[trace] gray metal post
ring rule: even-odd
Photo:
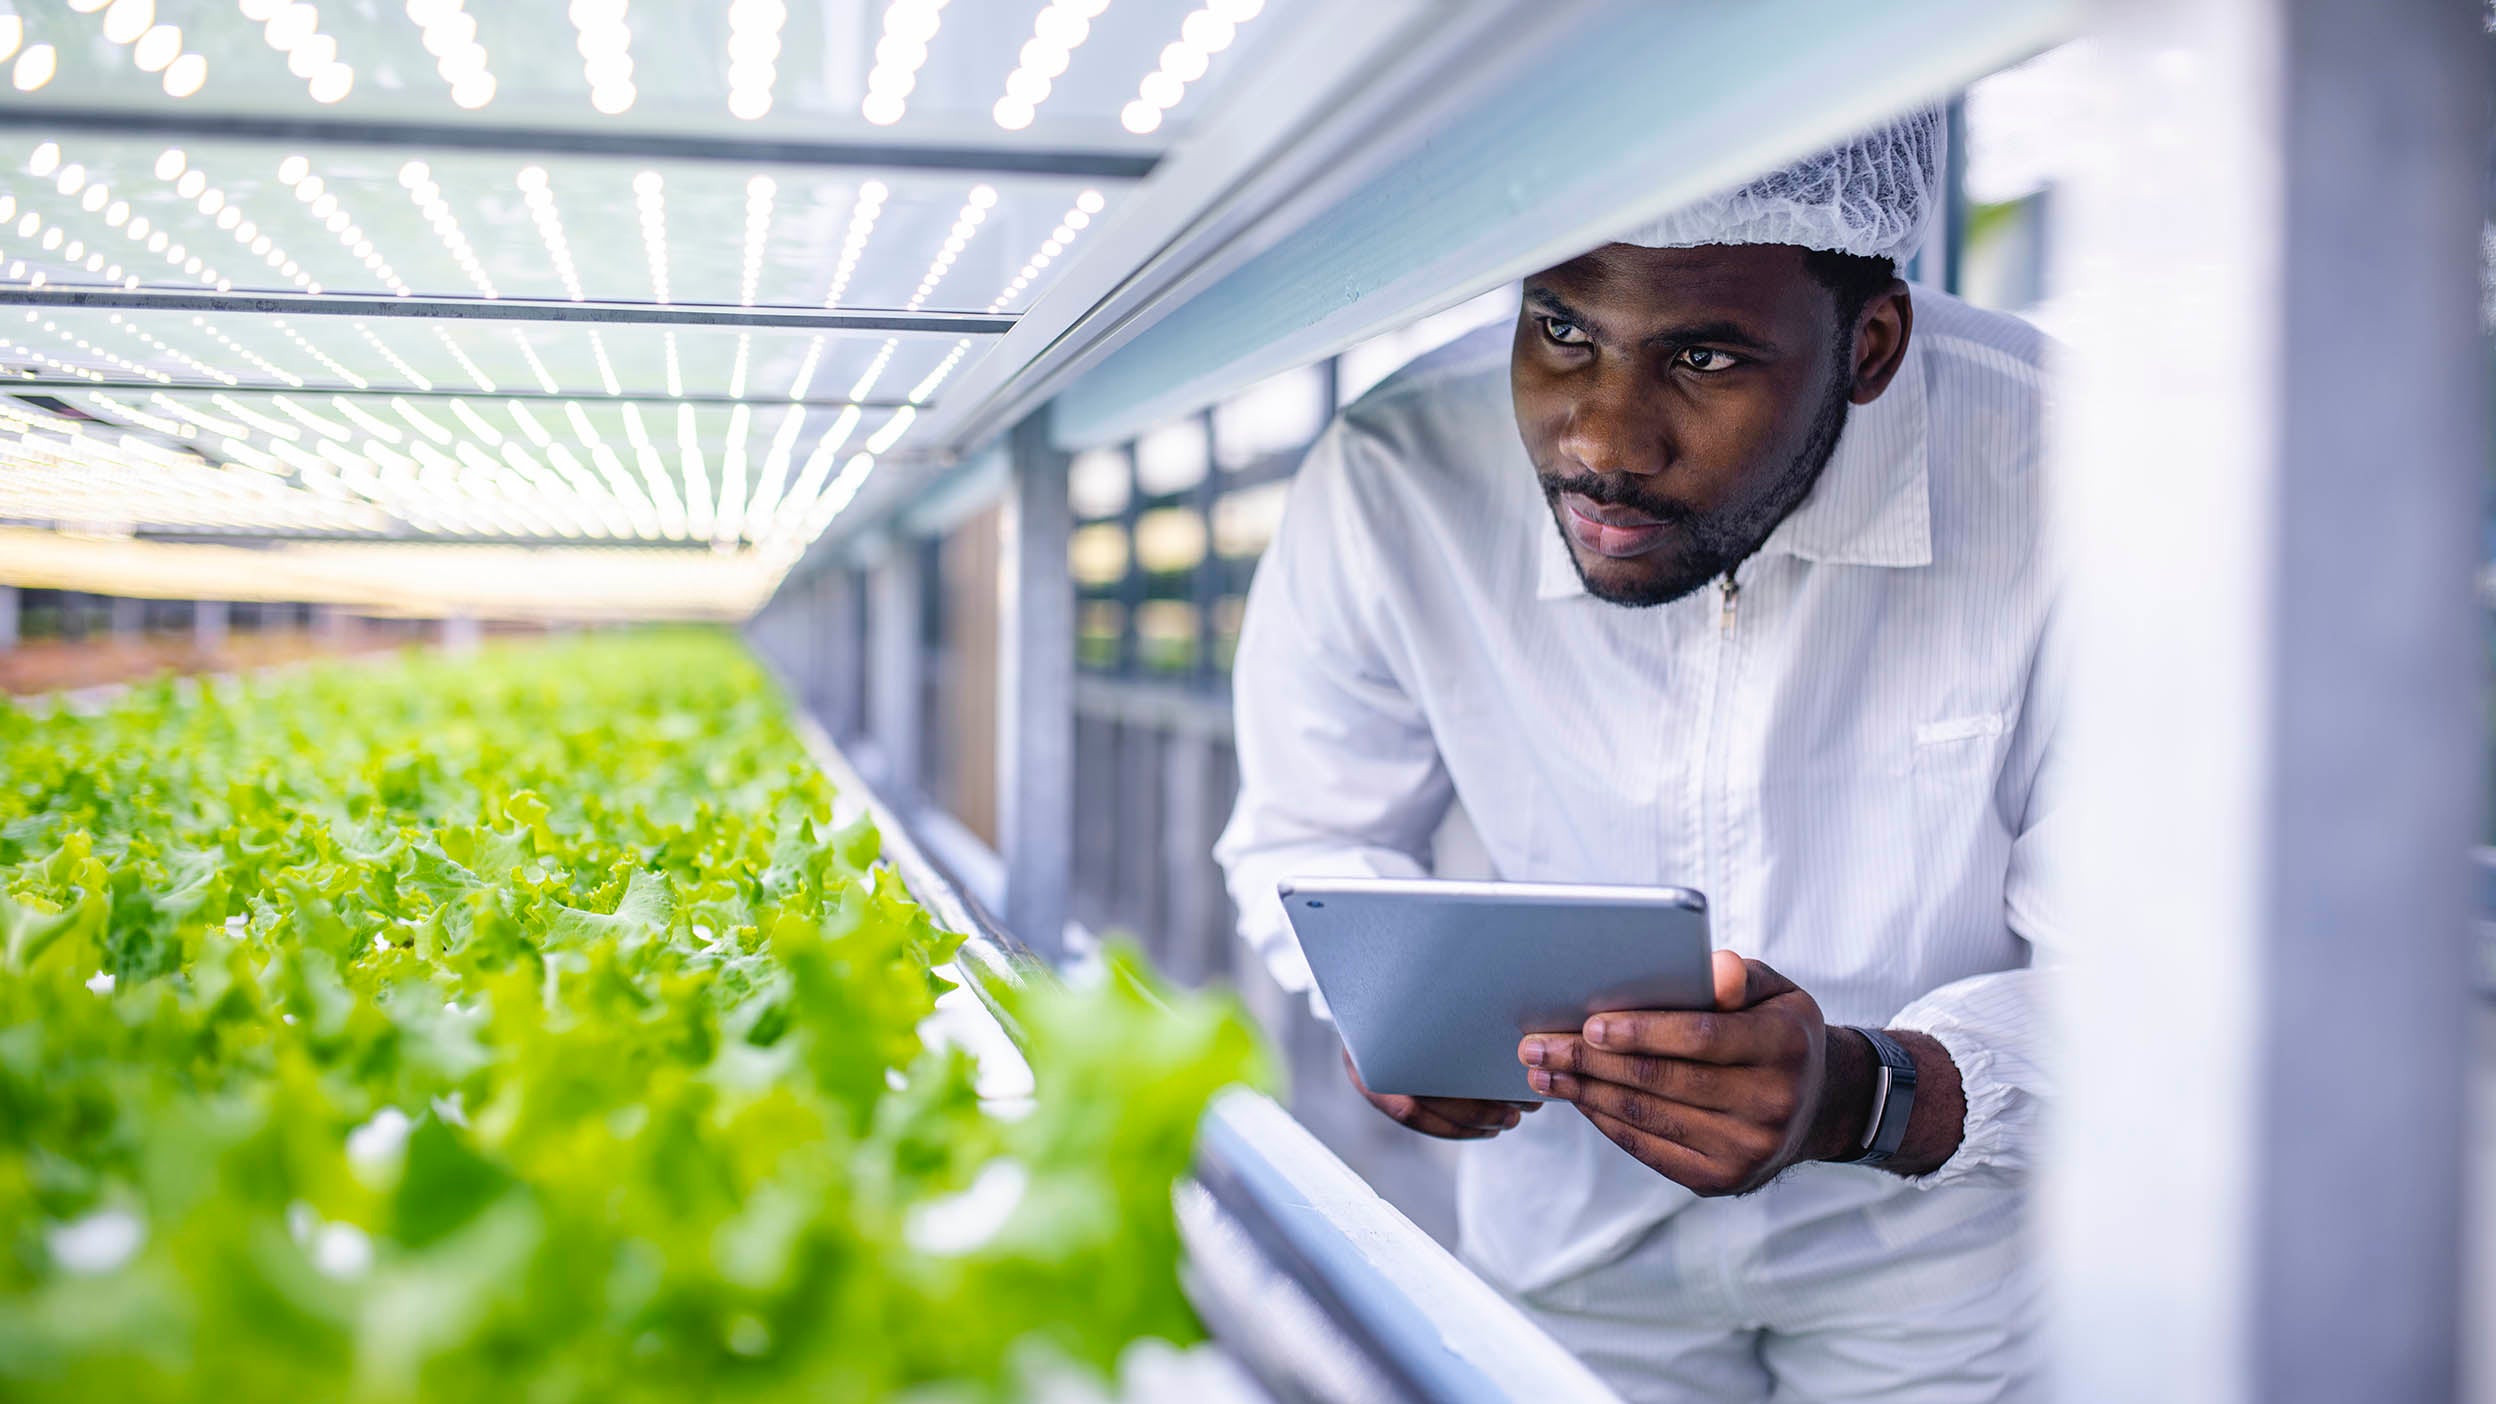
[[[882,783],[896,796],[909,796],[921,782],[917,764],[922,751],[924,660],[921,635],[923,605],[922,576],[916,555],[906,542],[892,543],[868,573],[868,732],[883,760]]]
[[[2488,348],[2477,325],[2488,56],[2477,4],[2365,0],[2106,0],[2098,5],[2089,159],[2074,186],[2063,285],[2075,317],[2055,489],[2073,569],[2060,852],[2059,1101],[2044,1203],[2064,1399],[2288,1404],[2454,1398],[2472,890],[2468,865],[2485,771],[2484,622],[2471,590],[2484,511]]]
[[[143,632],[144,602],[136,597],[118,596],[112,598],[110,606],[111,633],[117,643],[135,642]]]
[[[224,647],[228,630],[230,611],[228,602],[221,600],[202,600],[194,602],[194,645],[199,652],[212,655],[221,652]]]
[[[1072,863],[1075,639],[1074,594],[1067,552],[1072,523],[1068,491],[1069,456],[1051,442],[1046,408],[1018,422],[1008,437],[1011,466],[1000,573],[998,806],[1000,839],[1007,871],[1004,920],[1007,928],[1045,956],[1061,954]]]
[[[20,632],[20,592],[17,586],[0,585],[0,653],[12,652],[17,644]]]

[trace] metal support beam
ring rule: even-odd
[[[923,579],[917,555],[907,542],[893,543],[868,572],[868,732],[882,758],[881,788],[897,796],[915,796],[920,785],[919,762],[923,746],[925,658],[922,643]]]
[[[230,609],[228,602],[221,600],[199,600],[193,605],[194,645],[201,654],[214,655],[222,651],[228,632]]]
[[[2485,516],[2488,351],[2476,296],[2485,193],[2488,54],[2478,4],[2321,0],[2103,0],[2093,29],[2091,153],[2073,189],[2060,300],[2073,311],[2056,498],[2074,575],[2062,618],[2073,630],[2060,861],[2059,1103],[2043,1218],[2054,1267],[2060,1398],[2224,1404],[2455,1399],[2473,899],[2470,859],[2486,771],[2485,616],[2473,593]],[[2320,347],[2367,347],[2359,358],[2308,354]]]
[[[758,139],[733,133],[638,130],[609,126],[570,128],[508,126],[486,122],[424,122],[243,113],[201,113],[178,108],[116,109],[14,102],[0,106],[0,128],[204,142],[231,141],[282,143],[294,147],[368,146],[437,151],[479,151],[748,165],[765,164],[1005,176],[1052,176],[1138,181],[1154,171],[1159,152]]]
[[[1000,585],[999,832],[1007,870],[1004,914],[1007,927],[1044,956],[1061,954],[1072,865],[1075,643],[1074,592],[1067,554],[1072,521],[1068,492],[1069,456],[1051,442],[1047,408],[1020,421],[1008,436],[1011,473],[1006,501]]]
[[[0,306],[145,312],[257,314],[672,326],[721,327],[743,331],[840,331],[920,333],[947,336],[1000,335],[1013,328],[1015,315],[893,310],[841,310],[803,307],[459,297],[403,297],[325,293],[226,292],[49,285],[40,288],[0,287]]]
[[[136,597],[116,596],[110,601],[110,631],[116,642],[135,642],[143,631],[144,602]]]
[[[164,382],[123,378],[94,379],[53,375],[0,376],[0,393],[108,391],[180,394],[270,395],[285,394],[300,397],[343,397],[351,399],[488,399],[474,389],[373,385],[360,388],[346,385],[227,384],[195,381]],[[893,410],[912,403],[908,399],[887,397],[856,400],[838,397],[810,397],[791,400],[763,394],[742,397],[706,393],[668,394],[660,390],[630,390],[611,396],[598,389],[567,393],[499,386],[489,398],[530,402],[639,403],[710,405],[799,405],[809,408]],[[934,401],[917,406],[923,414],[932,410]]]
[[[20,634],[20,621],[21,599],[19,587],[0,584],[0,655],[15,650]]]

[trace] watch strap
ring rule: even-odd
[[[1912,1113],[1917,1081],[1916,1064],[1903,1046],[1881,1030],[1857,1027],[1854,1031],[1864,1037],[1880,1063],[1875,1072],[1873,1098],[1863,1141],[1857,1154],[1844,1158],[1841,1163],[1881,1166],[1893,1157],[1903,1142]]]

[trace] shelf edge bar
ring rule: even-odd
[[[0,376],[0,396],[33,391],[93,391],[249,395],[289,394],[310,398],[512,399],[530,402],[553,402],[724,405],[746,404],[759,409],[781,405],[837,409],[854,406],[862,410],[895,410],[911,403],[907,399],[819,397],[795,399],[769,395],[738,397],[713,393],[668,394],[647,389],[611,395],[599,390],[549,393],[541,390],[504,387],[491,390],[386,386],[362,388],[332,385],[295,386],[260,384],[225,385],[211,382],[179,381],[168,384],[145,380],[113,379],[94,381],[76,377],[46,376],[18,379]],[[934,408],[931,402],[916,406],[923,414]]]
[[[0,128],[39,128],[46,132],[163,138],[197,141],[231,140],[327,147],[356,146],[567,155],[620,159],[787,165],[1018,176],[1056,176],[1119,181],[1139,180],[1151,174],[1161,159],[1158,152],[818,141],[731,136],[321,117],[316,119],[254,114],[119,110],[65,105],[0,103]]]
[[[559,323],[717,327],[751,330],[913,332],[946,335],[1001,335],[1015,326],[1015,315],[889,310],[844,310],[791,307],[537,299],[224,292],[52,285],[38,288],[0,287],[0,307],[312,316],[383,317]]]

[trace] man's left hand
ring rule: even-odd
[[[1533,1034],[1520,1041],[1519,1055],[1536,1090],[1570,1102],[1619,1146],[1656,1171],[1704,1196],[1739,1194],[1761,1187],[1797,1160],[1838,1157],[1859,1138],[1868,1110],[1867,1100],[1844,1096],[1870,1049],[1862,1036],[1840,1029],[1833,1039],[1815,999],[1769,967],[1720,950],[1713,955],[1717,1010],[1608,1012],[1587,1019],[1581,1034]]]

